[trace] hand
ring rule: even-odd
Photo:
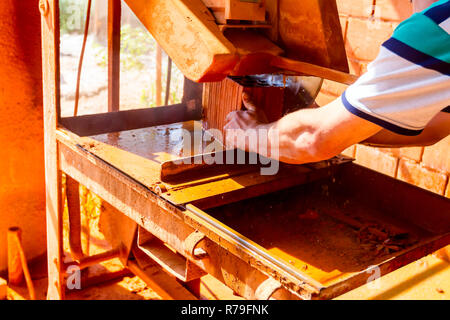
[[[242,96],[243,103],[246,109],[246,110],[233,111],[227,115],[226,119],[227,123],[224,127],[225,135],[228,130],[243,130],[244,132],[248,130],[256,130],[263,127],[267,126],[268,122],[267,118],[262,110],[257,107],[252,100],[248,93],[244,92]],[[228,148],[238,148],[249,151],[248,142],[244,141],[248,139],[246,139],[239,141],[241,139],[234,139],[234,136],[227,135],[226,139],[226,143]]]
[[[254,103],[248,93],[244,92],[242,96],[243,103],[246,109],[246,110],[233,111],[228,114],[226,118],[227,123],[224,127],[225,130],[230,129],[241,129],[245,131],[249,129],[255,129],[259,127],[258,126],[269,123],[263,111],[258,108]]]

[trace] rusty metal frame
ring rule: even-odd
[[[119,248],[93,257],[81,257],[73,264],[65,264],[62,260],[62,225],[63,197],[61,187],[61,174],[65,173],[76,181],[82,181],[85,186],[116,209],[190,261],[194,265],[217,278],[243,297],[250,299],[273,296],[294,299],[327,299],[335,297],[366,282],[368,277],[362,271],[347,282],[336,286],[326,287],[272,256],[263,248],[220,222],[198,208],[201,202],[182,206],[173,204],[124,172],[98,157],[81,146],[80,136],[152,126],[172,122],[190,120],[199,116],[195,96],[183,98],[183,104],[167,107],[136,111],[119,111],[105,114],[61,119],[59,104],[59,9],[58,0],[51,0],[48,11],[42,17],[44,84],[44,109],[46,165],[47,225],[49,280],[48,299],[64,299],[64,279],[67,267],[73,265],[84,268],[96,263],[120,256],[131,271],[152,282],[135,260],[129,261],[127,256],[132,248]],[[380,266],[382,274],[392,271],[414,260],[420,256],[434,251],[450,242],[450,234],[445,234],[400,254],[402,258],[386,262]],[[197,231],[203,236],[192,246],[190,239]],[[208,254],[207,259],[196,254],[194,248],[201,249]],[[152,270],[160,270],[158,266],[152,264]],[[141,118],[152,118],[137,122]]]
[[[83,181],[87,187],[148,231],[199,267],[223,282],[236,292],[251,300],[257,298],[257,288],[269,278],[273,278],[284,287],[280,290],[284,297],[308,299],[331,299],[365,283],[370,275],[366,270],[356,273],[346,282],[326,287],[284,263],[274,258],[263,248],[230,228],[198,208],[189,204],[184,207],[175,206],[143,185],[78,145],[73,141],[67,140],[68,134],[61,130],[57,132],[60,148],[61,168],[70,175]],[[381,274],[384,275],[442,247],[450,243],[450,234],[444,234],[399,253],[394,259],[388,260],[379,265]],[[189,238],[195,230],[206,236],[197,246],[205,251],[211,259],[200,259],[191,254],[187,244]]]
[[[266,272],[259,271],[256,266],[262,263],[255,260],[250,265],[248,259],[255,259],[235,242],[229,244],[224,248],[215,241],[210,240],[212,232],[205,230],[206,239],[199,246],[216,259],[199,259],[186,253],[185,240],[198,228],[190,226],[190,221],[195,225],[194,219],[186,209],[172,205],[155,193],[78,145],[73,136],[61,129],[57,131],[61,169],[75,179],[83,182],[86,187],[94,192],[103,199],[114,206],[121,212],[136,222],[142,227],[183,255],[199,267],[228,285],[237,293],[249,299],[255,299],[255,292],[259,285],[269,277],[267,273],[273,273],[269,267]],[[290,286],[296,288],[296,294],[285,292],[286,296],[293,298],[300,296],[305,299],[311,298],[311,291],[316,292],[310,286],[291,277]],[[223,273],[223,268],[231,268],[230,272]],[[280,279],[287,275],[278,274]]]
[[[60,152],[61,144],[57,142],[57,132],[61,125],[66,126],[80,135],[89,135],[101,128],[107,132],[150,126],[152,122],[169,122],[169,117],[198,118],[194,113],[195,104],[188,103],[171,106],[166,110],[172,112],[162,113],[160,109],[155,109],[119,111],[120,37],[121,0],[109,0],[108,21],[108,104],[110,113],[75,117],[62,118],[60,107],[60,43],[59,0],[40,0],[39,5],[41,21],[43,69],[44,123],[45,130],[44,138],[45,150],[47,238],[48,266],[48,276],[49,282],[47,294],[47,299],[65,299],[64,283],[68,267],[75,266],[81,269],[118,257],[126,262],[131,248],[117,248],[92,256],[88,256],[82,251],[80,238],[81,232],[78,186],[80,180],[67,175],[70,184],[63,195],[62,178],[63,170],[60,163]],[[63,263],[63,220],[62,216],[66,195],[68,196],[69,221],[70,225],[69,240],[72,257],[75,261],[71,263]],[[99,280],[125,276],[126,272],[116,272],[91,279],[82,279],[84,284],[97,283]],[[144,274],[146,274],[134,264],[132,269]],[[194,298],[186,291],[184,297]],[[157,271],[153,267],[152,272]]]

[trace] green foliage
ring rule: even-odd
[[[153,86],[153,90],[150,90],[142,89],[141,94],[140,101],[143,106],[150,107],[154,107],[156,106],[156,102],[150,94],[149,95],[150,91],[154,92],[154,88],[155,86],[153,83],[152,88]]]
[[[121,28],[121,67],[125,70],[142,70],[145,66],[141,59],[149,56],[155,49],[155,42],[152,37],[150,37],[148,33],[139,28],[134,28],[129,25],[123,25]],[[93,44],[96,50],[96,57],[98,65],[106,67],[107,65],[107,48],[97,44]]]
[[[72,0],[60,0],[60,27],[62,33],[81,33],[83,32],[86,15],[86,1]]]
[[[154,40],[147,32],[140,28],[134,28],[129,25],[123,25],[121,29],[121,54],[123,67],[127,70],[136,69],[140,70],[144,68],[144,65],[140,59],[143,56],[147,56],[153,52],[154,52],[156,44]]]

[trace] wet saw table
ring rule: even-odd
[[[210,274],[228,286],[237,294],[248,299],[332,299],[373,279],[374,272],[384,275],[443,247],[450,243],[450,200],[356,165],[348,158],[340,157],[324,162],[299,166],[282,165],[277,175],[261,176],[258,166],[214,166],[161,178],[162,168],[181,156],[180,147],[183,129],[201,135],[201,99],[194,83],[186,80],[182,104],[140,110],[118,111],[118,100],[116,95],[118,65],[117,38],[110,37],[110,42],[109,113],[66,118],[61,117],[59,107],[59,21],[58,1],[51,0],[42,9],[46,182],[49,290],[48,299],[64,299],[68,269],[74,265],[82,269],[118,256],[125,267],[143,279],[165,299],[195,298],[195,288],[204,274]],[[104,200],[104,209],[111,213],[115,234],[114,249],[95,256],[88,256],[82,251],[80,243],[80,207],[78,191],[79,182]],[[69,244],[72,262],[63,262],[63,212],[66,199],[69,213]],[[120,1],[110,1],[110,35],[117,31],[117,23],[113,23],[120,15]],[[66,180],[66,188],[61,187],[63,175]],[[194,142],[193,157],[197,149]]]

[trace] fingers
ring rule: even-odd
[[[247,112],[253,114],[254,117],[258,118],[259,121],[266,123],[268,122],[267,116],[266,116],[264,111],[260,108],[258,108],[252,99],[249,93],[244,91],[242,95],[243,104],[247,110]]]
[[[250,96],[247,92],[244,91],[242,95],[242,100],[244,105],[246,109],[250,111],[254,111],[255,112],[257,108],[256,107]]]

